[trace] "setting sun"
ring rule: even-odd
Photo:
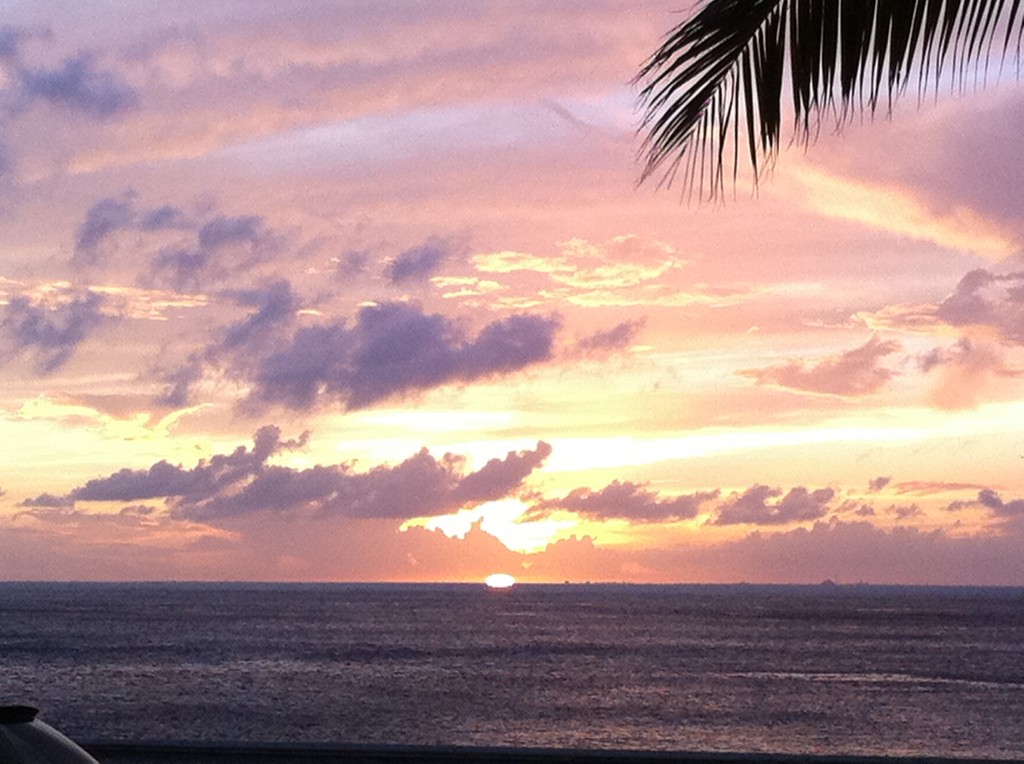
[[[508,574],[502,573],[495,573],[490,575],[485,579],[485,583],[488,588],[497,589],[505,589],[513,587],[516,582],[514,577]]]

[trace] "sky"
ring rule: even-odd
[[[698,204],[640,177],[636,71],[680,16],[675,0],[433,1],[7,0],[0,29],[0,580],[480,581],[498,571],[525,582],[793,582],[1024,585],[1024,154],[1019,147],[1024,95],[1010,73],[967,91],[900,103],[891,119],[864,117],[836,132],[827,123],[811,146],[789,146],[757,189],[742,175],[717,203]]]

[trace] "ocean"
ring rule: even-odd
[[[78,740],[399,744],[1024,758],[1024,589],[845,586],[737,586],[521,585],[502,591],[474,585],[380,585],[0,583],[0,702],[36,705],[43,720]]]

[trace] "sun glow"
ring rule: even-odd
[[[464,509],[452,514],[408,520],[401,527],[401,531],[413,527],[422,527],[428,530],[438,530],[452,538],[464,538],[477,523],[481,530],[497,538],[509,550],[526,554],[540,553],[550,544],[559,539],[568,537],[578,523],[576,519],[563,519],[548,518],[540,520],[523,521],[522,516],[528,511],[528,505],[517,498],[508,498],[483,503],[471,509]]]

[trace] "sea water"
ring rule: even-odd
[[[1024,590],[848,586],[524,586],[501,591],[470,585],[93,584],[3,583],[0,587],[0,702],[38,705],[43,720],[79,740],[423,744],[1024,758]]]

